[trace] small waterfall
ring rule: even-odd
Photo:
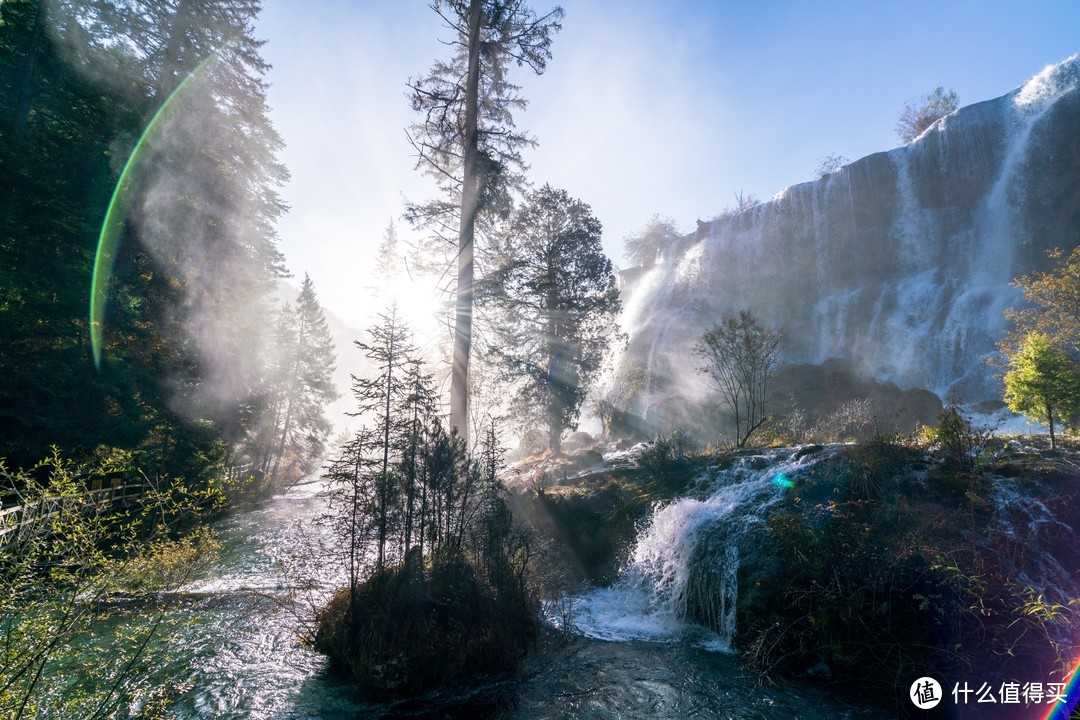
[[[782,497],[790,479],[805,471],[816,460],[796,457],[797,451],[790,448],[738,459],[735,465],[707,480],[703,497],[685,497],[655,509],[647,525],[640,532],[627,563],[614,586],[595,590],[574,598],[570,618],[575,630],[588,637],[611,641],[641,640],[655,642],[694,641],[711,650],[732,651],[737,628],[736,619],[741,540],[749,531],[762,525],[765,511]],[[563,619],[551,618],[557,626]]]

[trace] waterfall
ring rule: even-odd
[[[737,630],[736,619],[741,541],[747,533],[762,526],[766,511],[782,497],[791,479],[807,471],[816,460],[809,457],[799,458],[797,449],[770,450],[759,456],[738,458],[732,467],[699,480],[700,496],[681,498],[655,509],[647,525],[643,527],[617,582],[612,587],[596,589],[574,598],[569,618],[575,630],[588,637],[611,641],[641,640],[661,643],[689,640],[712,650],[732,651]],[[552,622],[559,626],[567,617],[548,613]]]
[[[1080,155],[1074,141],[1080,122],[1080,54],[1050,67],[1020,88],[999,98],[965,107],[940,120],[910,144],[862,158],[818,180],[789,187],[758,206],[708,222],[673,246],[662,262],[626,286],[623,326],[631,336],[623,364],[649,369],[649,399],[654,405],[672,397],[694,398],[692,346],[720,315],[745,309],[785,332],[785,360],[794,363],[821,363],[832,357],[847,358],[860,373],[907,388],[927,388],[944,397],[955,391],[966,402],[1000,398],[1000,383],[987,363],[1008,326],[1002,311],[1023,301],[1013,279],[1048,267],[1047,251],[1058,246],[1067,252],[1080,243],[1075,219],[1080,212]]]

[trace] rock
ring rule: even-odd
[[[672,244],[664,263],[653,268],[648,278],[625,286],[622,303],[649,309],[629,331],[624,367],[648,368],[647,417],[656,416],[656,424],[681,423],[678,403],[656,407],[679,394],[687,405],[704,385],[692,372],[700,363],[691,350],[705,331],[724,316],[748,308],[761,324],[783,330],[786,361],[812,364],[837,355],[849,360],[851,375],[895,383],[898,394],[910,388],[926,388],[945,398],[954,391],[967,403],[1001,397],[1001,382],[987,363],[1010,324],[1001,311],[1022,301],[1013,279],[1049,268],[1047,251],[1058,246],[1067,254],[1080,244],[1080,134],[1080,58],[1073,57],[1041,73],[1022,88],[1001,97],[961,108],[908,144],[858,159],[819,179],[785,188],[769,201],[704,223]],[[909,416],[926,414],[920,399],[903,397],[921,403]]]
[[[582,431],[577,431],[562,441],[562,449],[567,452],[571,453],[593,445],[595,442],[594,438],[589,433]]]
[[[604,459],[602,454],[596,450],[590,449],[576,454],[570,457],[567,469],[573,473],[578,473],[597,465],[603,463]]]
[[[970,408],[974,413],[986,415],[991,415],[1006,407],[1006,405],[1003,401],[988,400],[976,403]]]

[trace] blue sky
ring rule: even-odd
[[[563,30],[555,39],[549,71],[543,76],[516,75],[531,106],[516,118],[540,143],[528,156],[533,182],[561,187],[590,204],[605,227],[604,247],[617,263],[622,263],[622,240],[656,213],[672,217],[685,232],[732,204],[738,191],[766,200],[784,187],[811,179],[820,159],[833,152],[853,160],[897,145],[894,124],[901,105],[940,85],[957,92],[962,106],[1007,93],[1047,66],[1080,51],[1080,0],[1009,2],[868,2],[816,0],[812,2],[715,2],[566,0]],[[255,30],[274,69],[269,73],[271,118],[288,146],[282,156],[293,176],[283,195],[293,209],[280,225],[283,252],[294,275],[311,274],[323,303],[356,326],[364,325],[370,310],[363,296],[370,258],[388,221],[401,215],[403,196],[422,200],[432,194],[427,181],[416,171],[403,128],[414,120],[405,96],[407,78],[424,73],[435,58],[445,56],[439,20],[422,0],[293,2],[269,0]]]

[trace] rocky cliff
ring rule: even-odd
[[[1001,396],[994,370],[987,362],[1007,327],[1004,310],[1023,301],[1021,293],[1009,283],[1019,276],[1048,267],[1047,250],[1057,247],[1069,250],[1080,244],[1080,59],[1080,54],[1048,69],[1006,96],[963,108],[942,119],[908,145],[862,158],[820,179],[786,188],[767,203],[706,223],[674,245],[656,266],[626,274],[623,325],[632,338],[623,364],[649,368],[647,404],[694,391],[692,344],[721,314],[746,309],[785,333],[785,360],[798,363],[821,363],[832,357],[844,358],[863,374],[907,388],[927,388],[944,397],[955,391],[965,403]]]

